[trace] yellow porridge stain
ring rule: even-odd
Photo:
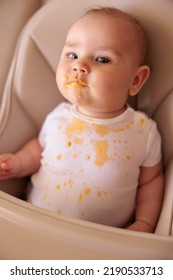
[[[91,192],[92,191],[91,188],[85,188],[82,193],[81,192],[78,198],[78,201],[81,202],[82,202],[82,201],[84,197],[84,196],[88,196]]]
[[[131,158],[128,154],[126,157],[127,160],[130,160]]]
[[[86,160],[90,160],[91,156],[90,158],[90,155],[86,155]]]
[[[66,128],[65,132],[68,137],[77,132],[80,133],[86,128],[86,124],[82,120],[74,118],[71,122]]]
[[[122,143],[122,140],[118,138],[117,138],[113,140],[113,143]]]
[[[107,196],[108,192],[106,191],[98,191],[97,193],[98,197],[100,197]]]
[[[75,94],[78,98],[82,93],[81,89],[82,85],[81,87],[78,83],[76,86],[74,85],[75,90]]]
[[[125,131],[125,128],[123,126],[122,128],[114,130],[114,131],[118,133],[121,132]]]
[[[105,140],[99,140],[101,141],[96,141],[95,145],[94,149],[95,147],[96,157],[95,164],[100,167],[104,165],[108,159],[107,155],[108,147],[108,142]]]
[[[81,169],[81,173],[84,173],[84,169]]]
[[[67,182],[64,182],[63,186],[64,184],[64,188],[67,184]]]
[[[84,193],[85,195],[89,195],[91,191],[91,189],[90,188],[86,188],[85,190],[84,188]]]
[[[73,78],[69,77],[65,75],[64,74],[65,87],[68,88],[73,88],[71,87],[78,88],[82,88],[84,86],[88,86],[88,84],[84,81],[80,79],[76,80],[78,81],[73,80]]]
[[[68,182],[69,183],[69,187],[72,188],[74,184],[74,182],[71,178]]]
[[[68,81],[69,78],[65,75],[64,76],[64,80],[67,81]]]
[[[76,144],[81,145],[83,144],[83,139],[79,138],[80,137],[76,137],[75,136],[74,141]]]
[[[111,155],[109,158],[110,161],[115,160],[118,156],[117,152],[115,152],[112,154]]]
[[[57,212],[58,214],[62,214],[62,210],[60,209],[58,209]]]
[[[95,122],[94,121],[92,117],[87,117],[86,115],[86,119],[91,122]]]
[[[145,121],[145,119],[143,118],[140,119],[140,124],[141,126],[144,125]]]
[[[117,129],[112,129],[113,132],[118,133],[123,132],[128,129],[132,129],[130,128],[134,125],[134,121],[132,120],[131,122],[123,127],[121,127]]]
[[[108,134],[110,129],[106,126],[105,125],[101,125],[93,124],[93,127],[97,134],[101,136],[104,136]]]
[[[76,82],[73,82],[71,83],[67,85],[66,84],[66,88],[72,88],[72,87],[76,88],[80,88],[84,87],[80,84]]]
[[[56,160],[60,160],[62,157],[61,153],[60,155],[59,153],[56,158],[58,159]]]
[[[78,201],[81,202],[82,202],[83,198],[83,194],[81,193],[79,196]]]
[[[67,141],[66,146],[69,147],[72,145],[70,141]]]
[[[57,185],[56,188],[56,190],[59,190],[60,189],[60,185]]]

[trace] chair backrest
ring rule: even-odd
[[[0,50],[0,99],[1,101],[1,96],[3,92],[3,88],[5,83],[7,74],[9,69],[18,37],[23,27],[31,16],[40,8],[42,0],[32,0],[28,1],[18,0],[0,0],[0,35],[1,39]]]
[[[115,6],[134,15],[143,25],[147,33],[149,46],[148,62],[151,66],[152,71],[150,79],[135,101],[137,108],[146,112],[156,120],[163,139],[163,145],[164,163],[166,167],[172,156],[173,152],[173,147],[172,143],[173,135],[173,112],[172,108],[173,100],[173,81],[172,77],[173,69],[173,31],[172,27],[173,21],[172,12],[173,6],[173,2],[169,0],[152,0],[148,1],[138,0],[88,0],[82,1],[74,0],[70,1],[71,8],[69,8],[69,1],[65,0],[61,1],[57,0],[53,0],[38,11],[27,24],[21,36],[17,46],[2,97],[0,113],[0,152],[14,152],[19,148],[29,139],[37,134],[44,119],[48,112],[52,110],[63,99],[57,88],[55,80],[55,72],[67,32],[70,26],[82,13],[85,8],[96,5],[104,5]]]

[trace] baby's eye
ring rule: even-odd
[[[98,57],[96,60],[97,62],[102,63],[109,63],[110,61],[110,59],[105,57]]]
[[[77,59],[79,57],[74,53],[68,53],[67,56],[69,59]]]

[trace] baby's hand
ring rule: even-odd
[[[11,178],[16,177],[19,175],[21,168],[21,164],[20,159],[16,156],[12,154],[4,154],[0,155],[0,180],[3,180]]]
[[[153,231],[153,227],[147,223],[142,221],[137,221],[135,222],[128,227],[127,229],[135,231],[144,232],[152,233]]]

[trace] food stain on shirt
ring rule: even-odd
[[[95,143],[95,147],[94,147],[96,154],[95,164],[100,167],[104,165],[108,159],[107,153],[108,151],[108,142],[105,140],[99,140],[101,141],[96,141]]]
[[[140,124],[141,126],[144,125],[145,121],[145,119],[143,118],[140,119]]]
[[[68,184],[69,182],[69,187],[72,188],[74,184],[74,181],[71,179],[69,179]]]
[[[58,154],[56,158],[59,160],[63,157],[62,156],[61,154]]]
[[[76,119],[72,119],[72,121],[66,128],[65,132],[68,138],[69,137],[73,135],[73,134],[77,132],[77,133],[81,133],[86,127],[86,124],[82,120],[75,118]]]
[[[92,126],[98,135],[103,136],[107,135],[109,132],[110,131],[109,127],[105,126],[106,125],[101,125],[93,124]]]
[[[81,192],[78,198],[78,201],[81,202],[82,202],[82,201],[84,197],[84,196],[88,196],[91,192],[92,191],[91,188],[85,188],[82,193]]]
[[[85,195],[89,195],[91,191],[91,189],[90,188],[86,188],[85,190],[84,188],[84,193]]]
[[[72,145],[70,141],[67,141],[66,144],[67,147],[70,147]]]
[[[106,191],[98,191],[97,193],[98,197],[102,197],[107,196],[108,192]]]
[[[56,190],[59,190],[60,189],[60,185],[57,185],[56,188]]]
[[[126,157],[127,160],[130,160],[131,158],[128,154]]]
[[[83,144],[83,139],[79,138],[80,137],[76,137],[75,136],[74,141],[76,144],[81,145]]]
[[[80,203],[83,199],[83,195],[82,192],[79,196],[78,200]]]
[[[86,160],[90,160],[91,156],[90,158],[90,155],[87,154],[86,156]]]

